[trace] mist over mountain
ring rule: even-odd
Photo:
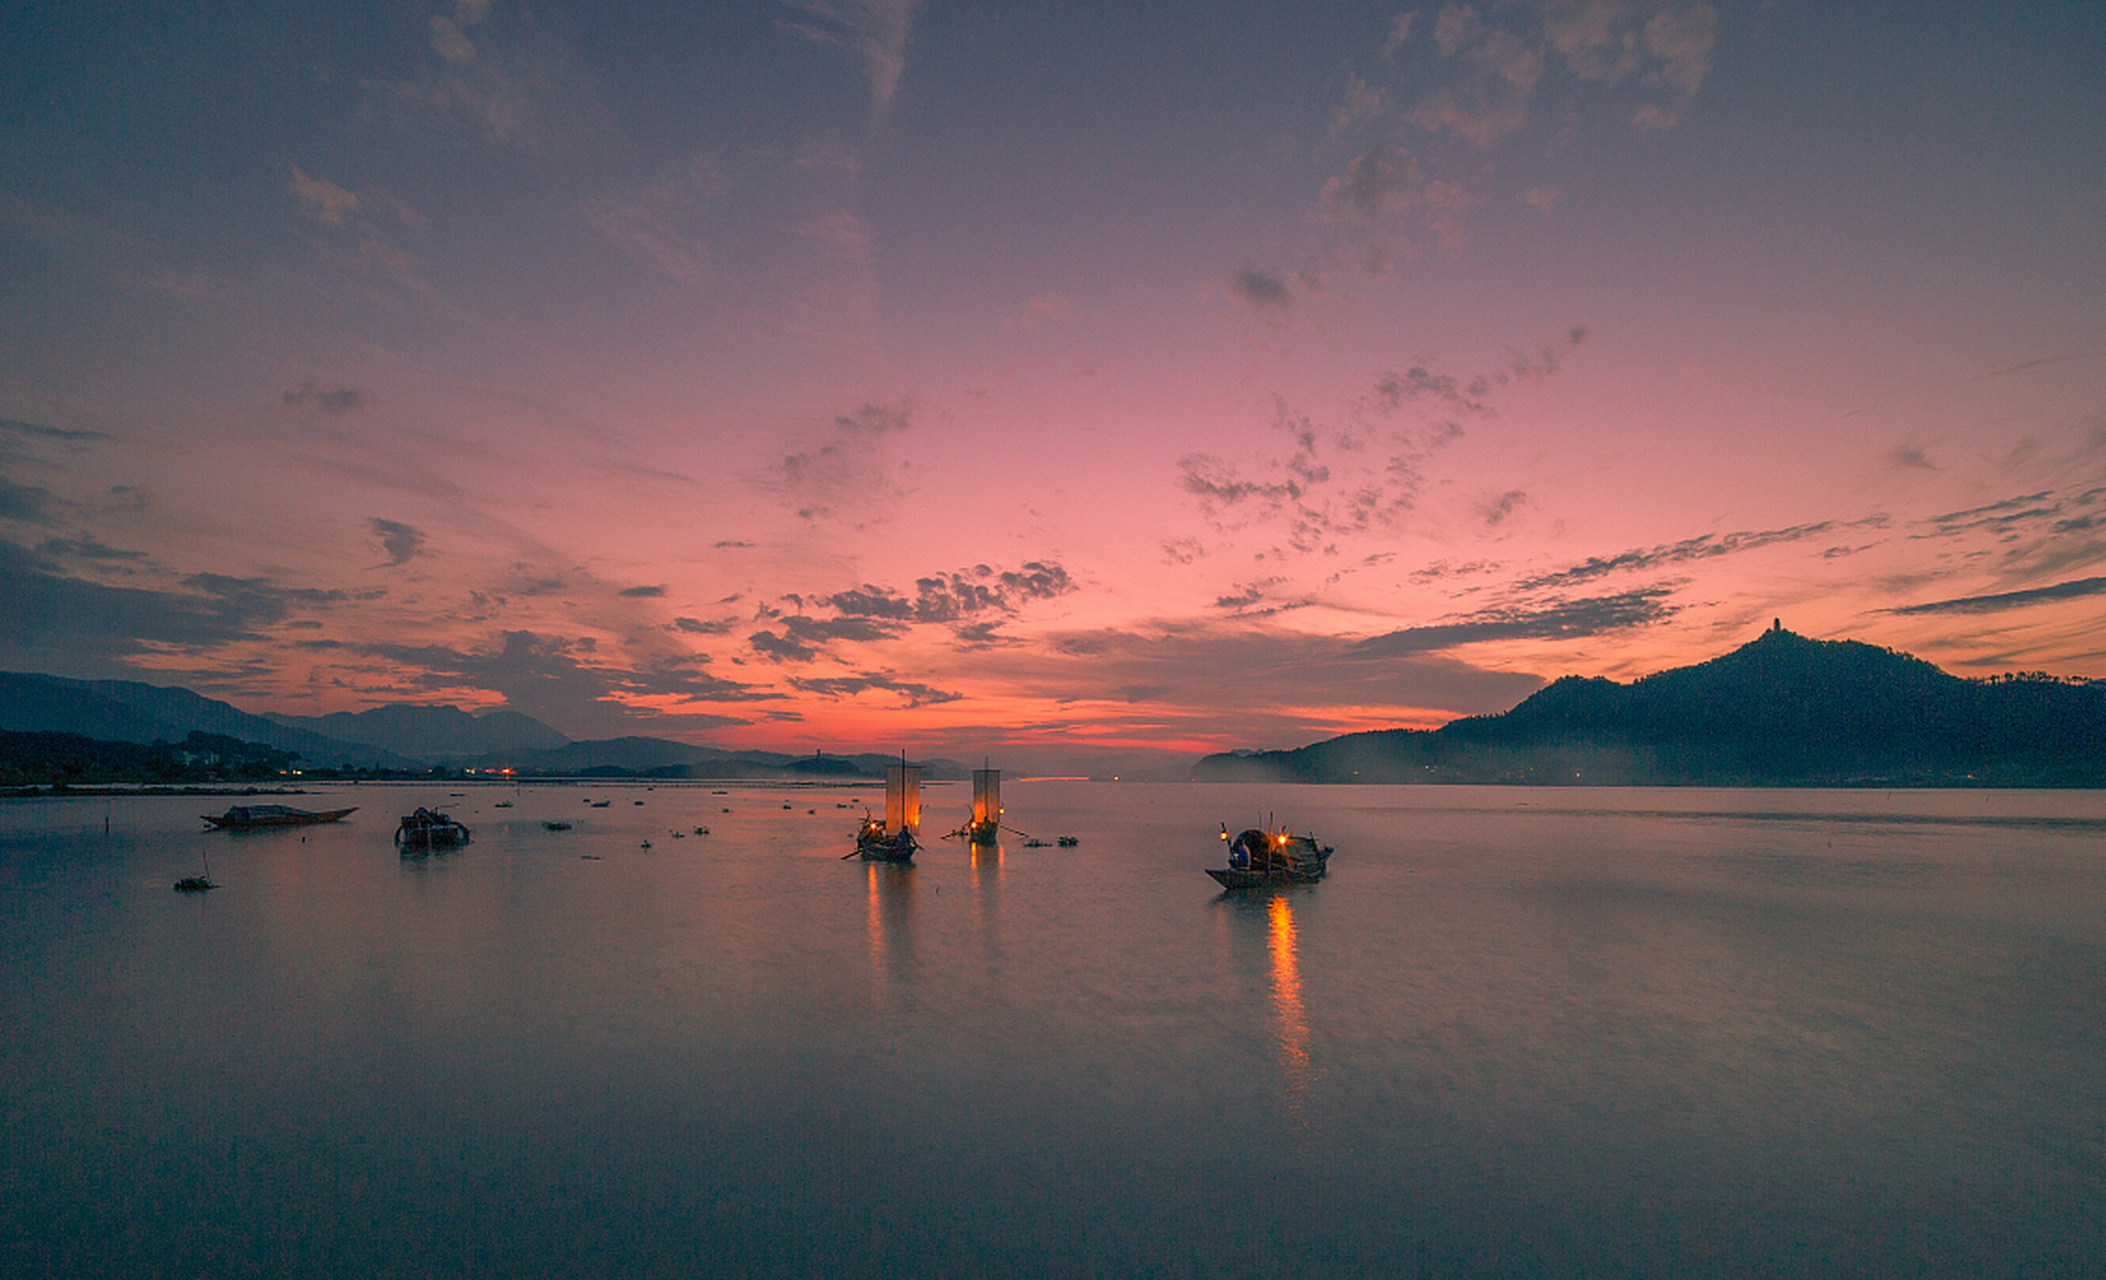
[[[1543,688],[1507,713],[1456,720],[1436,730],[1385,730],[1345,735],[1293,750],[1216,754],[1201,759],[1195,776],[1202,780],[1406,783],[1511,783],[1543,785],[2106,786],[2106,683],[2065,681],[2037,674],[1968,681],[1911,656],[1855,641],[1814,641],[1778,627],[1721,658],[1624,683],[1567,676]]]
[[[474,715],[451,705],[428,706],[393,704],[355,713],[339,712],[317,717],[266,714],[265,718],[285,726],[304,729],[337,740],[373,744],[412,759],[451,764],[509,751],[541,751],[562,747],[571,741],[567,736],[536,719],[504,708]]]

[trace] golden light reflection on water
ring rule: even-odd
[[[1278,1025],[1283,1081],[1289,1112],[1297,1112],[1311,1081],[1312,1069],[1308,1048],[1309,1037],[1297,961],[1295,928],[1289,896],[1277,893],[1269,904],[1269,945],[1272,963],[1273,1003]]]
[[[969,879],[972,915],[972,931],[975,939],[984,943],[990,938],[990,926],[994,920],[1002,855],[999,843],[971,845],[969,853]]]
[[[915,874],[913,866],[872,861],[864,864],[866,878],[868,947],[874,985],[882,991],[896,980],[911,980],[915,957],[914,918]]]
[[[864,868],[866,873],[868,946],[874,982],[882,987],[884,976],[884,925],[878,885],[878,868],[875,862],[865,861]]]

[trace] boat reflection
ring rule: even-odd
[[[1309,1035],[1296,952],[1296,934],[1290,895],[1278,892],[1268,902],[1268,939],[1271,962],[1272,1000],[1276,1021],[1285,1099],[1290,1114],[1298,1116],[1314,1074],[1309,1053]]]
[[[883,990],[894,978],[911,982],[915,963],[914,915],[915,869],[911,863],[866,862],[868,946],[874,985]]]

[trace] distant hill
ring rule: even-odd
[[[0,673],[0,731],[71,734],[103,743],[182,743],[194,732],[259,744],[300,757],[310,769],[333,769],[346,764],[363,769],[421,771],[432,766],[487,769],[511,767],[528,776],[622,776],[674,778],[881,778],[892,757],[883,754],[799,755],[761,751],[733,751],[643,736],[576,742],[534,718],[504,709],[475,716],[452,706],[389,705],[358,712],[311,717],[252,714],[186,689],[126,681],[85,681],[32,673]],[[946,759],[917,760],[929,781],[969,778],[970,767]]]
[[[1648,785],[1765,785],[2106,786],[2106,684],[2065,682],[2038,674],[1981,681],[1958,678],[1912,656],[1853,641],[1815,641],[1779,628],[1720,658],[1623,683],[1566,676],[1503,714],[1460,719],[1436,730],[1386,730],[1346,735],[1293,750],[1215,754],[1199,761],[1200,780]]]
[[[508,751],[543,751],[562,747],[571,741],[564,734],[524,714],[504,709],[473,716],[452,705],[428,706],[393,704],[355,713],[339,712],[313,718],[269,713],[264,718],[281,725],[310,731],[333,739],[372,744],[412,759],[434,763],[456,763]]]
[[[262,744],[192,730],[178,743],[159,742],[151,744],[98,740],[77,734],[49,731],[16,732],[0,730],[0,785],[15,787],[55,784],[141,783],[164,784],[273,779],[293,762],[290,754]]]
[[[262,744],[298,755],[315,766],[332,766],[347,762],[364,768],[416,768],[418,761],[367,742],[347,741],[243,712],[223,701],[207,698],[187,689],[126,681],[84,681],[31,673],[0,673],[0,730],[73,733],[96,740],[138,743],[182,742],[192,730]]]

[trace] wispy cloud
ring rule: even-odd
[[[493,147],[542,155],[576,155],[616,136],[609,115],[598,101],[592,81],[576,67],[567,46],[523,8],[500,13],[494,0],[456,0],[447,12],[432,16],[426,27],[426,44],[430,57],[416,78],[375,83],[384,101],[405,119],[435,120]]]
[[[667,712],[640,700],[710,704],[781,700],[779,692],[717,677],[702,669],[702,660],[694,656],[662,655],[638,661],[602,653],[592,638],[542,634],[525,628],[501,631],[494,646],[479,649],[440,645],[367,644],[360,651],[391,663],[411,688],[440,691],[466,688],[499,692],[510,706],[576,735],[617,732],[670,715],[693,724],[695,718],[684,712]]]
[[[838,677],[792,677],[788,683],[799,690],[828,698],[853,698],[865,693],[875,691],[896,695],[909,709],[958,701],[965,695],[958,692],[945,690],[923,682],[903,680],[887,671]]]
[[[1999,536],[2008,536],[2061,515],[2064,506],[2050,490],[2043,490],[1976,507],[1931,516],[1924,522],[1932,528],[1928,536],[1949,537],[1984,531]]]
[[[1589,328],[1581,323],[1553,342],[1510,352],[1504,362],[1484,372],[1464,376],[1440,370],[1423,361],[1376,376],[1369,390],[1351,401],[1342,425],[1323,425],[1276,399],[1273,432],[1289,449],[1252,464],[1197,450],[1179,458],[1175,483],[1220,531],[1253,525],[1278,525],[1286,538],[1285,549],[1300,554],[1332,549],[1339,538],[1398,523],[1416,507],[1432,457],[1465,434],[1457,418],[1488,419],[1498,416],[1492,402],[1508,388],[1556,374],[1570,354],[1589,339]],[[1501,509],[1497,498],[1485,512],[1491,524],[1511,513],[1523,498],[1517,495]],[[1166,546],[1166,554],[1191,553],[1194,548]]]
[[[1770,530],[1746,531],[1700,535],[1675,542],[1588,559],[1563,569],[1518,580],[1514,589],[1525,591],[1567,588],[1622,572],[1648,572],[1671,566],[1730,555],[1772,545],[1822,537],[1838,530],[1879,527],[1886,523],[1886,516],[1877,516],[1846,523],[1823,521]]]
[[[287,190],[301,214],[321,228],[321,242],[338,246],[331,252],[341,252],[368,269],[376,269],[421,292],[427,287],[420,276],[422,261],[401,245],[405,233],[421,230],[426,222],[420,213],[386,191],[355,192],[333,182],[307,174],[297,166],[289,166],[291,177]]]
[[[60,428],[0,417],[0,461],[26,456],[33,446],[56,446],[65,453],[81,453],[109,441],[112,437],[100,431]]]
[[[323,389],[315,377],[310,376],[303,379],[299,388],[282,392],[281,401],[285,406],[309,408],[327,414],[350,412],[365,408],[371,403],[369,393],[353,388],[342,387]]]
[[[54,499],[50,491],[40,486],[19,484],[4,476],[0,476],[0,519],[31,524],[50,524],[53,520],[52,508]]]
[[[332,609],[353,597],[344,591],[283,587],[270,579],[194,573],[160,586],[113,586],[67,573],[58,559],[0,538],[0,614],[10,621],[0,632],[0,656],[18,669],[77,670],[84,664],[170,652],[205,653],[235,642],[256,640],[296,612]]]
[[[758,653],[777,662],[811,662],[836,642],[868,643],[896,638],[916,627],[945,627],[964,648],[981,648],[1003,642],[995,627],[1035,602],[1056,599],[1077,589],[1067,570],[1055,561],[1028,561],[1016,569],[1000,570],[984,564],[916,579],[912,593],[870,583],[820,597],[786,597],[797,609],[826,609],[831,615],[770,614],[773,625],[749,635],[749,644]]]
[[[884,442],[913,430],[920,408],[911,398],[894,401],[872,400],[832,418],[830,440],[785,457],[774,469],[774,477],[808,519],[838,516],[854,523],[880,522],[889,517],[889,507],[908,492],[905,470],[891,465],[883,449]]]
[[[1419,709],[1426,721],[1505,709],[1543,683],[1535,674],[1482,669],[1454,657],[1428,652],[1385,655],[1345,637],[1285,630],[1260,618],[1231,617],[1196,621],[1165,621],[1054,634],[1050,648],[984,658],[986,668],[1011,686],[1043,699],[1088,705],[1084,718],[1099,732],[1122,716],[1112,708],[1132,706],[1142,717],[1131,722],[1148,738],[1168,732],[1231,733],[1246,740],[1272,726],[1290,746],[1349,729],[1373,727],[1366,719],[1372,712],[1395,724],[1402,708]]]
[[[698,154],[665,169],[641,189],[587,201],[583,210],[588,221],[623,255],[645,267],[686,284],[700,286],[711,281],[714,256],[706,231],[707,220],[732,186],[713,155]]]
[[[378,517],[369,520],[370,531],[387,556],[385,567],[400,566],[422,554],[427,542],[427,535],[421,530],[408,524]]]
[[[1978,613],[1995,612],[2106,594],[2106,577],[2090,577],[2039,588],[1955,598],[1895,608],[1885,611],[1897,615],[1914,615],[1952,613]]]
[[[1674,589],[1655,585],[1613,595],[1487,608],[1438,623],[1402,629],[1359,642],[1357,652],[1381,657],[1439,652],[1474,643],[1519,640],[1565,640],[1628,630],[1664,622],[1680,610],[1669,602]]]
[[[1236,298],[1254,307],[1264,309],[1277,309],[1286,307],[1292,300],[1292,291],[1282,277],[1254,268],[1247,267],[1235,273],[1230,282],[1230,291]]]
[[[1481,160],[1456,156],[1453,151],[1509,154],[1524,146],[1539,154],[1556,136],[1605,111],[1622,126],[1650,132],[1673,128],[1696,96],[1714,63],[1719,14],[1706,0],[1520,0],[1497,4],[1447,3],[1433,11],[1406,11],[1390,23],[1375,60],[1345,76],[1343,98],[1332,110],[1330,132],[1337,139],[1358,139],[1362,149],[1321,191],[1319,205],[1336,236],[1324,258],[1378,276],[1397,258],[1414,258],[1431,241],[1449,249],[1460,245],[1487,170]],[[1545,210],[1558,198],[1554,187],[1537,186],[1522,198]]]
[[[784,26],[807,40],[848,50],[862,59],[876,108],[883,110],[895,94],[906,66],[906,53],[914,13],[920,0],[783,0],[800,17],[785,21]]]

